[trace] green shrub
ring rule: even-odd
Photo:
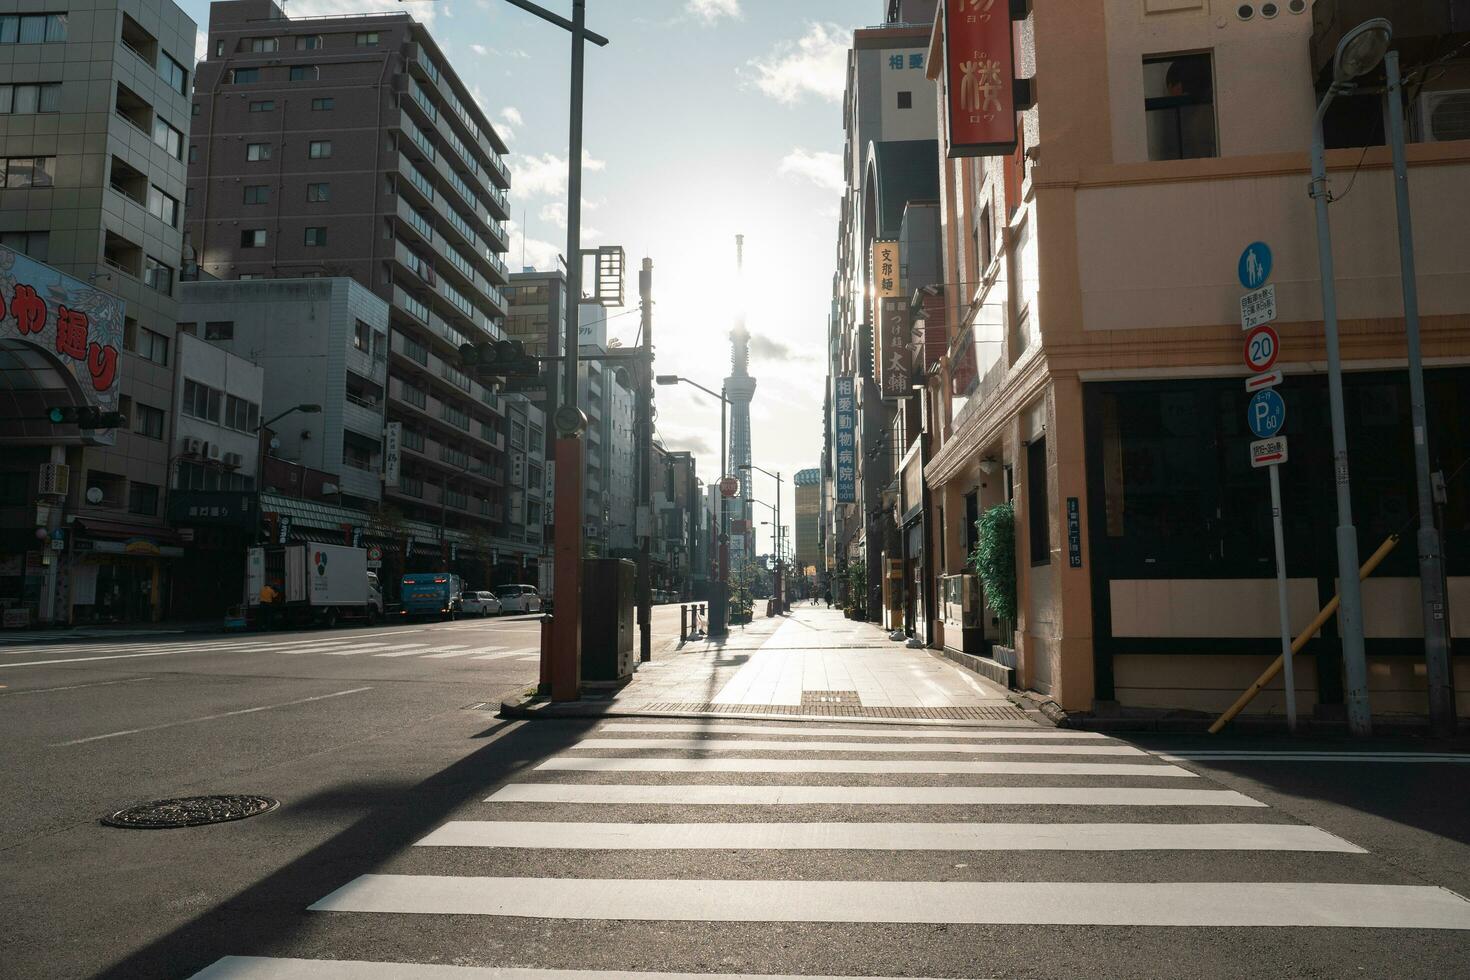
[[[1017,598],[1015,533],[1015,517],[1012,505],[1007,503],[987,508],[976,522],[978,538],[969,560],[981,579],[988,608],[1005,623],[1016,622]]]

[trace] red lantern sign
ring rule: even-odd
[[[944,0],[944,37],[948,157],[1003,155],[1014,152],[1017,141],[1017,124],[1013,92],[1014,64],[1013,39],[1008,0]]]

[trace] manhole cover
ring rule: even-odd
[[[242,819],[270,811],[279,806],[279,802],[272,798],[255,795],[212,795],[160,800],[141,804],[118,811],[102,818],[102,823],[116,827],[142,829],[161,829],[185,827],[225,822]]]

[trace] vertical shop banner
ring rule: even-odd
[[[878,366],[881,395],[885,398],[902,398],[912,394],[912,358],[908,303],[900,296],[885,298],[880,301]]]
[[[856,464],[854,379],[850,377],[838,377],[835,382],[836,492],[836,502],[841,503],[856,503]]]
[[[110,412],[118,410],[120,381],[120,354],[123,347],[124,305],[121,299],[6,247],[0,247],[0,341],[16,341],[39,350],[48,361],[58,365],[67,381],[72,403]],[[114,429],[98,429],[83,434],[92,442],[111,445],[115,440]]]
[[[400,479],[402,430],[402,422],[390,422],[385,425],[384,434],[384,484],[390,488],[397,488]]]
[[[875,300],[903,295],[901,276],[899,243],[889,240],[874,240],[873,245],[873,252],[871,280]]]
[[[948,157],[1003,155],[1013,152],[1018,138],[1013,87],[1014,71],[1013,39],[1008,0],[944,0],[944,39]]]

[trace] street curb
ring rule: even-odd
[[[836,715],[795,715],[747,712],[665,712],[582,703],[551,703],[533,697],[517,702],[502,702],[498,717],[515,720],[546,721],[573,720],[596,720],[616,718],[653,718],[740,721],[754,720],[759,721],[868,725],[898,727],[974,728],[1007,728],[1028,729],[1036,726],[1030,722],[1004,721],[882,718]]]

